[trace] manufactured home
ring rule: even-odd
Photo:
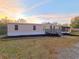
[[[15,36],[28,35],[39,35],[52,34],[59,34],[60,35],[61,31],[60,33],[61,29],[60,31],[60,26],[55,24],[45,23],[47,24],[39,24],[25,23],[10,23],[8,24],[7,25],[7,36]]]
[[[44,34],[44,32],[42,24],[30,24],[18,23],[9,23],[7,26],[7,35],[10,36],[14,36],[27,35],[33,35]]]

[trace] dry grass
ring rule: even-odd
[[[71,36],[66,36],[64,37],[28,37],[14,38],[1,39],[0,42],[0,59],[57,59],[57,55],[59,54],[58,51],[59,48],[65,48],[73,46],[75,43],[79,42],[79,37]]]

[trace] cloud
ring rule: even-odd
[[[23,8],[21,8],[19,2],[21,0],[0,0],[0,13],[3,14],[7,15],[8,16],[14,16],[23,12]]]
[[[37,8],[48,3],[50,0],[41,0],[43,1],[39,2],[28,8],[27,9],[25,12],[29,12],[36,8]]]
[[[31,11],[38,8],[39,7],[40,7],[50,2],[50,0],[40,0],[40,2],[36,3],[30,7],[28,8],[24,8],[21,6],[21,2],[19,2],[23,0],[0,0],[0,14],[1,18],[3,16],[18,17],[19,16],[20,17],[23,15],[21,14],[25,12],[26,14]],[[28,17],[30,18],[29,22],[40,22],[41,20],[38,21],[37,19],[40,19],[38,18],[49,20],[51,23],[54,19],[55,20],[58,22],[57,20],[59,19],[60,20],[58,21],[62,20],[61,22],[63,23],[63,19],[64,21],[65,19],[64,23],[65,21],[67,23],[68,21],[69,23],[71,18],[79,15],[79,14],[74,13],[76,14],[72,13],[74,14],[55,14],[51,13],[47,13],[45,14],[35,15]],[[32,19],[33,19],[33,20],[32,21]],[[37,20],[34,20],[35,19]]]
[[[50,22],[55,22],[63,24],[70,24],[71,23],[71,19],[79,14],[68,14],[70,15],[66,14],[68,15],[64,14],[59,15],[61,14],[42,14],[40,15],[35,15],[34,17],[34,15],[30,18],[35,18],[42,19],[39,21]]]
[[[49,2],[49,0],[43,0],[40,2],[39,2],[28,8],[26,8],[26,9],[21,6],[21,1],[23,0],[0,0],[0,13],[11,17],[19,17],[17,16],[22,15],[22,13],[26,12],[26,13],[31,11],[36,8],[41,6]]]

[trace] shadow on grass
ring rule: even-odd
[[[79,36],[79,35],[76,34],[66,33],[62,35],[66,36],[64,35],[71,36]]]
[[[70,36],[79,36],[79,35],[74,34],[70,34]]]
[[[33,40],[37,40],[39,38],[40,39],[46,37],[52,37],[53,38],[58,37],[62,37],[58,35],[52,35],[46,34],[48,35],[29,35],[17,36],[7,36],[0,38],[1,41],[5,41],[18,40],[24,40],[22,39],[26,40],[24,39],[28,40],[33,39]],[[65,34],[62,36],[75,36],[79,37],[79,35],[71,34]]]
[[[52,35],[46,34],[48,35],[29,35],[17,36],[6,36],[1,38],[1,41],[6,41],[15,40],[19,40],[28,39],[26,40],[31,39],[36,39],[40,38],[38,39],[45,37],[53,37],[51,38],[56,37],[62,37],[58,35]]]

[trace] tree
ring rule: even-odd
[[[17,22],[22,23],[26,23],[26,20],[24,19],[18,19]]]
[[[6,18],[2,18],[0,21],[2,21],[0,22],[4,24],[16,22],[14,21],[13,20],[8,18],[9,17],[4,17]]]
[[[79,16],[72,18],[71,21],[71,27],[74,28],[79,28]]]

